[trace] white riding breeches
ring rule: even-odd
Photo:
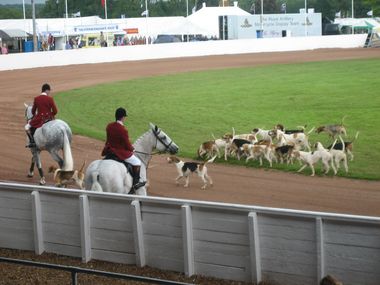
[[[141,166],[141,162],[139,158],[134,155],[132,155],[132,156],[124,160],[125,162],[129,163],[134,166]]]

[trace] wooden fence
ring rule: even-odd
[[[271,208],[163,198],[101,193],[6,183],[0,183],[0,247],[33,251],[37,254],[47,252],[82,258],[84,263],[92,259],[142,266],[148,265],[159,269],[183,272],[187,275],[199,274],[225,279],[253,282],[265,281],[296,285],[318,284],[323,276],[330,274],[338,278],[346,285],[378,285],[380,278],[380,218]]]

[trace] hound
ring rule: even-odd
[[[354,141],[358,138],[359,132],[357,132],[355,136],[354,140],[350,141],[342,141],[341,137],[339,136],[341,140],[341,142],[337,142],[333,148],[336,150],[342,150],[344,149],[348,155],[350,159],[350,161],[353,161],[354,157],[353,152],[353,145]],[[327,148],[331,149],[332,147],[332,145],[331,145]]]
[[[216,145],[220,153],[223,149],[225,154],[225,159],[226,159],[229,146],[231,143],[234,135],[227,133],[223,135],[222,138],[216,139],[214,135],[212,133],[212,136]],[[220,156],[217,157],[220,158]]]
[[[311,151],[310,144],[309,146],[308,136],[314,129],[313,127],[307,134],[303,133],[300,133],[286,134],[282,131],[278,129],[276,130],[276,134],[277,140],[281,142],[280,146],[284,145],[284,141],[286,145],[287,144],[300,145],[298,146],[304,147],[309,151]]]
[[[231,155],[235,153],[237,157],[239,161],[240,160],[242,153],[243,155],[241,147],[245,144],[252,144],[251,141],[247,141],[249,140],[234,138],[231,143],[228,147],[228,150],[226,154],[225,152],[225,160],[227,160],[227,153]]]
[[[296,172],[300,172],[308,166],[311,168],[312,172],[311,176],[313,176],[315,175],[315,171],[314,166],[320,159],[321,158],[319,154],[317,153],[301,151],[293,151],[293,156],[297,159],[299,160],[302,165],[302,167]]]
[[[285,160],[287,164],[293,164],[293,160],[292,155],[293,150],[295,150],[295,145],[293,144],[289,144],[287,145],[283,145],[275,148],[275,152],[277,159],[279,159],[282,164],[284,161]]]
[[[327,174],[328,173],[330,169],[330,164],[335,176],[337,173],[337,171],[334,165],[332,152],[330,152],[326,149],[323,146],[320,142],[317,142],[315,145],[316,151],[313,153],[319,153],[319,155],[321,158],[322,163],[323,165],[323,169],[326,171],[323,173]]]
[[[215,141],[208,141],[203,143],[202,143],[198,149],[197,153],[200,158],[204,157],[205,156],[206,158],[210,158],[217,154],[219,158],[220,156],[220,152],[218,147]]]
[[[270,140],[275,136],[275,132],[272,130],[264,130],[259,128],[255,128],[252,130],[252,134],[253,134],[260,137],[264,140],[268,141]]]
[[[215,156],[209,160],[203,163],[193,162],[184,162],[177,157],[175,156],[171,156],[167,158],[168,163],[174,163],[176,166],[179,175],[176,178],[176,184],[179,185],[179,180],[185,176],[186,180],[184,187],[188,188],[189,184],[189,175],[192,173],[197,173],[204,183],[201,189],[206,189],[208,181],[211,186],[214,184],[211,178],[208,174],[206,164],[211,163],[215,160],[216,156]]]
[[[86,161],[84,161],[81,168],[78,170],[72,170],[68,171],[57,168],[54,166],[50,166],[49,169],[49,173],[53,173],[54,171],[54,178],[55,186],[58,187],[66,187],[73,184],[77,186],[81,189],[83,190],[84,189],[84,185],[83,185],[85,173],[84,174],[84,169]]]
[[[331,138],[335,139],[335,136],[344,134],[343,135],[347,136],[347,132],[346,129],[343,124],[346,116],[345,115],[342,119],[342,120],[341,124],[325,125],[321,126],[316,129],[316,133],[326,132]]]
[[[345,171],[347,174],[348,172],[347,156],[345,146],[346,145],[341,136],[339,136],[341,142],[339,143],[342,148],[341,149],[337,149],[336,146],[338,143],[332,145],[329,152],[332,154],[334,162],[335,162],[337,170],[339,170],[340,166],[340,163],[342,160]]]
[[[272,166],[271,147],[271,145],[267,145],[249,144],[245,144],[240,148],[246,153],[248,153],[246,160],[247,163],[250,159],[259,159],[261,167],[263,163],[262,160],[263,157],[268,160],[271,168]]]
[[[303,126],[298,126],[299,129],[295,129],[291,130],[285,129],[283,125],[281,124],[277,124],[275,127],[275,129],[278,129],[282,131],[286,134],[303,133],[304,133],[305,129],[306,129],[307,125]]]

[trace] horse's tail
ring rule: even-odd
[[[92,179],[92,182],[91,191],[102,192],[103,192],[102,186],[100,185],[99,180],[99,173],[98,171],[94,171],[91,175]]]
[[[64,136],[63,145],[63,160],[64,160],[62,169],[66,171],[70,171],[74,169],[74,165],[73,160],[70,143],[68,138],[67,131],[65,130],[63,130],[63,138]]]

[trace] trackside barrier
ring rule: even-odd
[[[84,263],[92,259],[142,266],[146,265],[161,269],[182,272],[189,276],[196,274],[231,280],[254,282],[266,281],[280,284],[305,285],[316,285],[323,276],[331,274],[347,285],[379,285],[380,275],[380,218],[374,217],[337,214],[197,201],[105,193],[7,183],[0,183],[0,247],[24,250],[34,250],[36,254],[47,252],[82,258]]]
[[[77,274],[80,273],[84,274],[95,275],[109,278],[120,279],[134,281],[145,282],[149,284],[157,284],[190,285],[190,283],[177,282],[175,281],[158,279],[154,278],[125,274],[108,272],[104,271],[88,269],[78,267],[59,265],[32,261],[16,259],[6,258],[0,257],[0,262],[10,263],[15,264],[26,266],[31,266],[44,268],[57,270],[71,272],[71,285],[78,285],[77,278]]]

